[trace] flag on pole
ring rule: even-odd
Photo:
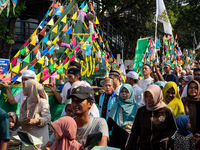
[[[170,21],[167,14],[166,8],[164,4],[163,0],[157,0],[157,9],[156,7],[157,11],[155,12],[159,12],[155,15],[157,15],[158,21],[163,23],[164,31],[167,35],[168,34],[172,35],[172,27],[170,23]]]
[[[197,40],[196,39],[195,32],[194,32],[193,45],[193,50],[195,50],[197,45]]]

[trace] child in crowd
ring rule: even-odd
[[[8,115],[10,122],[10,127],[9,125],[10,133],[10,138],[12,138],[8,141],[8,145],[7,150],[19,150],[19,145],[21,145],[21,142],[14,139],[13,136],[17,135],[17,131],[21,130],[19,128],[20,123],[19,123],[17,114],[14,112],[9,112]]]
[[[189,121],[189,116],[187,115],[179,115],[176,119],[177,124],[178,128],[178,131],[175,135],[174,140],[174,150],[195,150],[195,143],[193,139],[193,134],[188,130],[191,128],[190,119]]]

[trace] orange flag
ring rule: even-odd
[[[62,31],[65,32],[67,32],[68,28],[68,24],[66,24],[66,25],[63,29]]]
[[[43,36],[45,36],[45,28],[43,28],[40,32],[39,34]]]
[[[90,3],[90,10],[93,11],[94,11],[94,9],[92,3]]]

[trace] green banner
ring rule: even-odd
[[[144,61],[144,58],[143,57],[145,52],[148,47],[148,42],[149,38],[145,38],[141,39],[138,39],[137,44],[135,55],[134,64],[133,69],[137,71],[139,73],[137,74],[142,74],[141,71]]]

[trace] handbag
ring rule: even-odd
[[[122,128],[130,134],[131,132],[131,128],[132,130],[133,123],[128,123],[124,125],[123,124],[123,117],[122,108],[120,105],[120,119],[121,117],[120,121],[121,119],[121,124]]]

